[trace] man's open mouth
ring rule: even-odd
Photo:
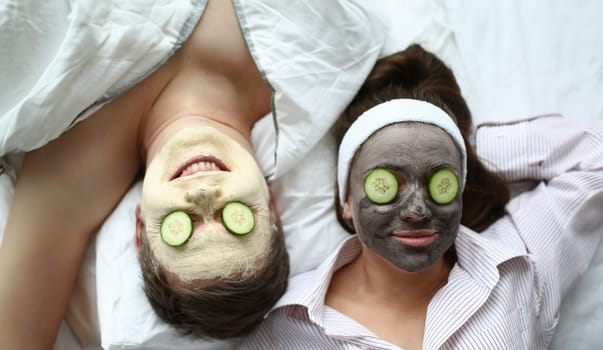
[[[183,177],[190,176],[202,172],[217,172],[222,171],[229,172],[230,170],[222,161],[212,156],[197,156],[190,159],[183,164],[178,169],[170,179],[171,180]]]

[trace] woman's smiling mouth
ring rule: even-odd
[[[217,172],[222,171],[229,172],[230,170],[222,161],[212,156],[197,156],[190,159],[180,166],[178,169],[170,179],[170,181],[179,178],[193,175],[202,172]]]
[[[392,235],[396,241],[403,244],[407,246],[418,247],[423,247],[427,246],[433,242],[437,236],[438,232],[430,229],[424,230],[398,230],[393,232]]]

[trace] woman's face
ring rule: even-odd
[[[411,272],[426,270],[451,247],[456,238],[462,213],[462,198],[460,189],[456,198],[444,205],[437,204],[429,195],[428,185],[431,174],[443,168],[450,168],[461,180],[461,158],[459,150],[451,137],[443,130],[433,125],[417,123],[398,123],[380,129],[368,139],[357,153],[350,171],[348,198],[344,206],[344,218],[351,219],[359,238],[365,246],[400,269]],[[363,185],[368,172],[376,168],[385,168],[393,173],[399,183],[399,192],[392,202],[385,204],[376,204],[367,198]]]
[[[208,280],[252,273],[267,251],[271,235],[269,211],[269,191],[257,162],[247,149],[222,132],[211,126],[194,124],[174,133],[159,150],[148,166],[143,184],[140,218],[144,224],[150,246],[156,258],[165,269],[175,274],[183,281]],[[160,225],[167,214],[180,210],[185,211],[192,218],[194,228],[191,238],[181,247],[172,247],[163,242],[160,235]],[[249,234],[242,236],[233,235],[225,227],[221,219],[221,212],[225,205],[232,201],[238,201],[247,205],[255,215],[255,227]]]

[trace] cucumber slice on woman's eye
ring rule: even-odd
[[[186,212],[182,211],[175,211],[166,216],[161,223],[160,232],[162,240],[167,244],[174,247],[180,246],[187,242],[190,237],[191,237],[193,229],[192,220]]]
[[[364,191],[368,199],[374,203],[379,204],[384,204],[389,203],[394,200],[398,192],[399,184],[395,175],[389,170],[382,168],[377,168],[370,171],[369,174],[365,177],[364,186]]]
[[[453,201],[457,197],[459,186],[458,178],[452,170],[445,168],[437,171],[430,176],[428,187],[430,195],[434,202],[441,205],[447,204]]]
[[[227,230],[233,234],[238,235],[245,235],[251,232],[255,225],[255,218],[252,210],[246,205],[240,202],[230,202],[222,209],[222,221]]]

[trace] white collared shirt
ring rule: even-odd
[[[603,233],[603,123],[588,123],[554,116],[517,122],[481,126],[477,133],[478,154],[510,182],[532,179],[541,181],[533,190],[519,194],[508,203],[506,215],[480,234],[461,226],[455,245],[457,260],[450,273],[448,283],[437,292],[428,305],[422,349],[545,349],[550,341],[559,316],[558,311],[563,295],[570,285],[586,268]],[[355,259],[361,251],[359,239],[352,235],[317,269],[291,278],[288,290],[258,329],[242,344],[241,349],[400,349],[394,345],[380,338],[362,325],[323,303],[334,272]]]

